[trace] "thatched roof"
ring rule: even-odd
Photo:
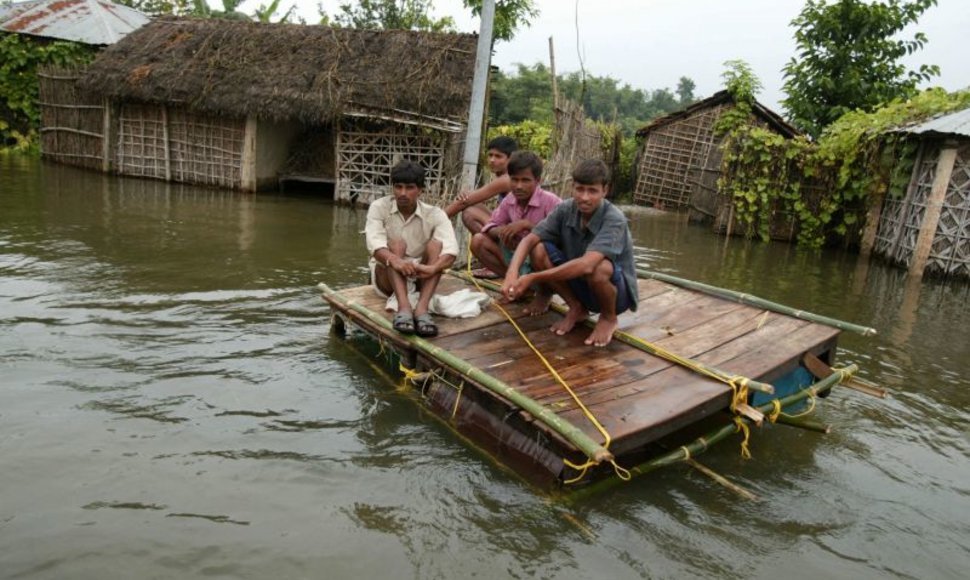
[[[163,18],[148,24],[101,53],[79,82],[82,90],[116,100],[187,106],[197,111],[236,116],[251,114],[274,119],[298,119],[311,122],[329,121],[352,109],[460,119],[466,118],[472,83],[477,36],[468,34],[444,34],[407,31],[371,31],[288,24],[271,24],[212,19]]]
[[[726,103],[734,103],[733,98],[728,91],[722,90],[707,98],[697,102],[681,110],[656,119],[640,129],[636,132],[636,137],[643,137],[654,130],[694,115],[699,111]],[[753,114],[760,118],[773,129],[786,137],[791,138],[801,134],[799,130],[785,121],[781,116],[759,102],[755,101],[753,108]]]

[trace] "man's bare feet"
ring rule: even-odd
[[[597,347],[602,347],[607,345],[611,340],[614,332],[618,327],[618,319],[606,320],[601,316],[597,322],[592,332],[584,342],[587,345],[593,345]]]
[[[571,331],[577,323],[585,320],[589,315],[587,309],[580,307],[571,307],[566,313],[564,318],[552,325],[551,331],[561,336]]]
[[[532,300],[524,309],[525,313],[530,316],[538,316],[543,314],[549,310],[549,306],[553,295],[542,292],[537,292]]]

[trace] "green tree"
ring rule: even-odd
[[[679,80],[676,90],[680,106],[686,106],[692,104],[696,99],[694,95],[694,92],[696,85],[693,80],[683,75]]]
[[[269,5],[260,4],[260,6],[254,10],[253,16],[256,21],[266,23],[272,22],[272,17],[277,13],[281,0],[272,0]],[[296,7],[296,4],[290,6],[290,7],[277,22],[283,23],[288,22]]]
[[[539,14],[539,10],[535,7],[533,0],[496,0],[494,25],[493,30],[493,42],[511,40],[519,29],[529,27],[533,19]],[[482,0],[463,0],[464,7],[472,9],[472,14],[479,17],[482,7]]]
[[[332,18],[320,8],[321,24],[334,24],[341,27],[365,29],[396,29],[441,32],[454,30],[454,21],[451,17],[435,18],[430,15],[433,0],[360,0],[355,4],[341,4],[336,15]]]
[[[192,4],[191,0],[115,0],[121,4],[133,8],[151,16],[170,15],[183,15],[192,12]]]
[[[898,35],[908,26],[914,24],[927,9],[937,4],[937,0],[886,0],[878,2],[867,2],[863,0],[841,0],[829,5],[823,0],[808,0],[801,13],[793,21],[798,56],[790,60],[784,68],[784,90],[787,96],[783,103],[790,119],[799,127],[816,137],[824,128],[847,112],[854,110],[872,111],[896,98],[906,98],[916,93],[918,84],[940,74],[936,65],[921,65],[918,70],[908,70],[899,60],[923,47],[928,38],[918,31],[911,39],[900,39]]]

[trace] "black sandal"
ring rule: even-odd
[[[415,333],[415,320],[413,316],[410,312],[406,313],[399,312],[394,315],[392,325],[394,329],[401,334],[410,335]]]
[[[438,335],[439,330],[430,313],[426,313],[414,317],[415,331],[418,336],[423,337],[433,337]]]

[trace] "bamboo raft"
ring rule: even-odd
[[[657,273],[639,272],[639,311],[620,315],[620,327],[610,345],[599,349],[583,344],[590,329],[580,327],[561,337],[548,330],[560,313],[554,309],[541,316],[525,317],[519,304],[506,308],[525,336],[563,379],[558,381],[499,308],[489,308],[472,319],[438,319],[440,335],[430,339],[400,335],[391,328],[392,313],[384,311],[384,300],[368,286],[334,290],[320,283],[323,299],[331,306],[333,330],[342,336],[350,323],[399,356],[401,369],[419,388],[426,405],[458,431],[525,478],[544,487],[581,484],[594,488],[605,480],[627,479],[664,465],[692,459],[714,443],[736,433],[746,453],[750,426],[769,420],[823,432],[828,428],[809,419],[794,419],[781,412],[843,384],[878,395],[882,393],[852,378],[856,366],[832,370],[839,333],[844,329],[872,335],[875,330],[778,305],[758,298]],[[470,277],[452,272],[443,278],[437,292],[447,294],[472,285]],[[496,284],[476,282],[496,298]]]

